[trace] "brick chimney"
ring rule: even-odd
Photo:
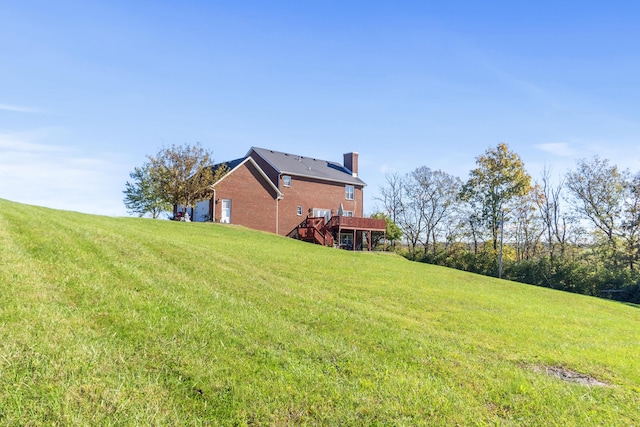
[[[344,153],[344,166],[351,171],[353,177],[357,177],[358,175],[358,153],[356,152],[352,152],[348,153]]]

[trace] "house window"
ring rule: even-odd
[[[283,185],[286,187],[290,187],[291,185],[291,176],[284,175],[283,178]]]
[[[353,234],[351,233],[341,233],[340,236],[340,247],[346,249],[353,249]]]
[[[303,207],[301,206],[297,206],[297,214],[298,216],[302,216],[303,211]]]
[[[354,200],[354,186],[350,185],[346,185],[345,188],[345,198],[348,200]]]
[[[331,210],[329,209],[315,208],[314,207],[312,211],[313,213],[313,217],[324,217],[325,221],[329,221],[331,217]]]
[[[346,210],[344,211],[343,212],[343,216],[348,217],[354,217],[354,213],[355,212]]]

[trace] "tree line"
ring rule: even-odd
[[[559,181],[552,180],[548,168],[535,182],[528,173],[519,155],[509,149],[508,144],[497,144],[476,158],[476,166],[465,181],[442,171],[422,166],[407,174],[388,174],[378,196],[386,216],[399,227],[403,235],[402,241],[392,242],[392,246],[411,259],[546,287],[640,303],[640,273],[638,263],[640,256],[640,175],[624,170],[599,157],[578,160],[574,169],[567,171]]]

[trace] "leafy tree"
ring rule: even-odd
[[[640,174],[636,174],[631,180],[627,182],[626,189],[626,196],[623,205],[623,220],[621,225],[623,234],[624,247],[628,265],[631,270],[635,270],[635,265],[638,261],[640,256]]]
[[[463,243],[463,238],[469,234],[467,234],[466,223],[467,219],[464,212],[464,204],[458,199],[456,202],[456,208],[452,210],[451,215],[447,216],[442,224],[442,229],[444,240],[445,257],[451,257],[454,253],[469,249],[468,248],[470,245]]]
[[[473,247],[473,253],[477,255],[481,248],[481,244],[488,239],[487,232],[483,225],[482,216],[477,210],[474,204],[461,198],[462,202],[459,207],[459,225],[461,234],[467,239],[467,245]]]
[[[502,143],[494,148],[490,148],[482,155],[476,158],[476,163],[478,167],[470,172],[470,178],[464,185],[461,192],[461,198],[469,203],[475,211],[479,213],[478,219],[489,230],[492,237],[493,249],[497,251],[500,223],[504,209],[515,199],[528,193],[531,187],[531,178],[524,168],[524,164],[518,155],[510,150],[506,144]]]
[[[442,223],[452,212],[456,205],[461,184],[459,179],[439,170],[434,171],[423,165],[407,176],[405,188],[409,190],[407,196],[411,199],[413,208],[417,209],[424,225],[423,243],[425,256],[431,241],[435,254],[438,230]]]
[[[163,212],[171,209],[171,205],[166,201],[157,184],[152,178],[151,167],[149,163],[145,163],[143,166],[134,168],[130,175],[132,181],[127,181],[123,193],[125,194],[124,203],[129,212],[141,216],[149,213],[155,220]]]
[[[213,161],[211,152],[203,148],[200,143],[193,145],[174,145],[170,147],[161,149],[155,156],[149,156],[152,179],[157,185],[165,201],[171,204],[180,206],[184,209],[193,208],[197,202],[211,197],[213,193],[212,184],[226,172],[225,168],[218,168],[213,171]]]
[[[386,240],[393,242],[402,239],[402,231],[398,225],[387,215],[381,212],[371,214],[371,218],[380,219],[384,219],[386,223]],[[372,245],[376,246],[381,243],[382,237],[381,235],[373,235],[372,238]]]
[[[544,232],[544,227],[538,212],[538,207],[542,202],[543,197],[541,188],[535,184],[528,193],[518,198],[518,200],[511,209],[511,214],[513,218],[513,225],[511,228],[511,237],[516,250],[516,260],[530,259],[538,254],[540,247],[540,239]]]
[[[596,156],[590,160],[583,159],[578,161],[576,169],[567,173],[566,182],[571,195],[574,209],[579,215],[590,221],[597,231],[603,234],[608,249],[604,257],[613,260],[615,267],[617,263],[617,236],[621,230],[623,209],[623,203],[627,189],[627,173],[618,169],[616,165],[609,165],[609,161]]]

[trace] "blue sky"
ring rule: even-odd
[[[637,43],[640,38],[640,3],[631,1],[432,1],[335,1],[229,2],[207,1],[6,1],[0,9],[0,199],[104,215],[126,215],[121,194],[129,172],[164,145],[201,142],[220,161],[242,157],[252,145],[339,162],[347,151],[360,152],[360,177],[367,182],[365,212],[373,212],[378,190],[388,172],[406,173],[423,165],[466,179],[479,154],[503,141],[520,155],[532,176],[537,180],[546,164],[557,177],[574,166],[576,159],[598,155],[634,172],[640,171],[640,58]]]

